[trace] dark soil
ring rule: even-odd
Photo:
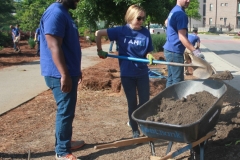
[[[201,118],[206,113],[209,108],[213,106],[214,102],[216,102],[218,98],[213,96],[212,94],[206,91],[201,91],[203,92],[196,92],[195,94],[191,94],[186,97],[182,97],[181,99],[168,98],[164,98],[160,101],[157,109],[157,113],[152,116],[149,117],[145,120],[170,124],[183,125],[190,124],[195,122]]]

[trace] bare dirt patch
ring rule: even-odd
[[[93,150],[95,145],[113,142],[119,140],[131,138],[131,129],[125,124],[128,122],[127,111],[127,103],[123,92],[121,88],[118,63],[117,59],[107,58],[94,66],[83,70],[83,81],[78,90],[78,98],[75,117],[73,127],[73,140],[82,139],[87,143],[83,148],[72,152],[77,156],[83,160],[140,160],[149,159],[151,154],[149,145],[145,143],[141,145],[137,145],[101,150]],[[3,160],[20,160],[28,158],[28,153],[31,153],[31,159],[44,160],[50,160],[54,159],[54,127],[56,107],[54,99],[50,90],[49,90],[37,96],[30,101],[5,114],[0,116],[1,125],[0,126],[0,158]],[[240,99],[239,92],[228,85],[228,90],[224,98],[223,108],[218,123],[215,127],[217,131],[216,135],[209,140],[205,153],[205,160],[240,160],[239,142],[238,144],[240,132]],[[23,49],[28,46],[21,43],[22,55],[12,52],[10,47],[0,51],[0,63],[2,67],[7,67],[13,65],[20,65],[21,63],[39,59],[39,57],[35,57],[35,50]],[[165,88],[166,79],[151,79],[151,97],[155,96]],[[165,154],[168,142],[160,139],[155,142],[156,156],[165,156]],[[189,151],[177,156],[176,159],[189,159]],[[179,143],[174,143],[172,150],[181,148],[185,144]],[[160,71],[166,71],[166,66],[162,65],[155,65],[150,68],[161,68]],[[89,46],[89,43],[83,40],[80,45]],[[190,75],[185,77],[186,80],[195,78]],[[155,54],[156,58],[163,56],[162,53]]]

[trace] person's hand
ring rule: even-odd
[[[152,54],[147,54],[147,59],[149,60],[149,64],[152,65],[153,64],[153,60],[155,60],[155,59]]]
[[[202,52],[198,49],[197,49],[192,52],[194,56],[199,57],[201,53]]]
[[[38,39],[34,38],[34,42],[37,42],[37,40]]]
[[[104,59],[107,58],[108,53],[104,51],[100,50],[99,52],[98,50],[98,55],[99,57]]]

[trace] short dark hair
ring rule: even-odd
[[[196,29],[194,29],[193,32],[196,33],[199,31]]]

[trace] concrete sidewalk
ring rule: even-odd
[[[10,110],[15,108],[20,105],[30,100],[46,90],[48,90],[48,88],[45,83],[43,76],[41,76],[40,66],[40,62],[38,61],[33,61],[35,62],[28,63],[21,65],[4,68],[4,69],[0,70],[0,87],[1,91],[0,94],[0,115]],[[82,69],[92,66],[96,64],[102,60],[97,56],[97,50],[96,46],[95,46],[83,49],[82,50]],[[104,51],[108,51],[109,47],[109,44],[106,44],[102,46]],[[96,59],[92,60],[94,56]]]
[[[5,69],[0,70],[0,90],[1,88],[0,97],[0,115],[30,100],[39,94],[47,90],[48,90],[43,77],[41,75],[40,70],[40,66],[39,61],[29,63],[25,64],[11,67],[3,68]],[[219,72],[227,70],[231,71],[234,76],[234,80],[224,81],[235,88],[240,91],[240,84],[239,86],[240,78],[240,69],[234,66],[207,49],[205,46],[201,45],[201,49],[207,61]],[[92,66],[100,62],[102,60],[98,58],[96,50],[96,45],[82,50],[82,69]],[[109,43],[102,46],[104,51],[108,51],[109,47]]]
[[[201,51],[204,55],[207,62],[208,62],[216,69],[217,73],[228,70],[229,71],[231,72],[234,77],[232,80],[224,80],[224,82],[225,82],[239,91],[240,91],[240,68],[237,67],[231,64],[219,56],[212,52],[207,48],[203,45],[201,43],[201,48],[200,46]]]

